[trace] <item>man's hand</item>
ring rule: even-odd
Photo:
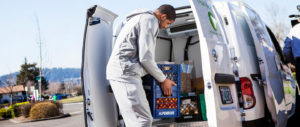
[[[172,94],[172,85],[176,86],[175,82],[173,82],[173,81],[166,78],[161,84],[161,88],[162,88],[164,95],[169,96],[173,95]]]
[[[294,65],[290,63],[288,63],[288,65],[290,68],[292,72],[296,72],[296,69]]]

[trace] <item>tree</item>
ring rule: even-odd
[[[66,93],[65,88],[65,83],[63,81],[60,86],[60,90],[61,92],[59,93],[65,94]]]
[[[266,11],[269,12],[269,16],[272,22],[270,26],[270,28],[273,32],[276,38],[282,47],[287,34],[288,34],[288,28],[287,24],[288,23],[282,22],[286,20],[283,20],[282,17],[283,15],[280,13],[283,12],[281,8],[276,4],[275,3],[271,3],[267,8],[266,6]]]
[[[4,80],[6,84],[9,91],[11,101],[10,99],[10,105],[12,105],[13,101],[13,91],[14,93],[13,89],[15,85],[16,87],[16,82],[14,76],[11,74]]]
[[[30,64],[31,63],[27,63],[26,59],[25,62],[22,66],[21,64],[21,69],[18,75],[17,76],[17,84],[19,84],[25,86],[28,81],[33,81],[34,83],[38,83],[36,79],[39,74],[39,70],[36,66],[36,63]]]
[[[48,89],[48,85],[49,85],[48,81],[43,75],[41,79],[42,80],[42,84],[41,87],[42,91],[45,91]],[[43,93],[44,92],[42,92],[42,93]]]
[[[83,86],[79,85],[77,86],[76,86],[73,88],[75,92],[75,93],[77,96],[82,95],[82,87]]]
[[[49,85],[49,90],[48,88],[47,93],[54,94],[59,93],[60,92],[61,84],[60,82],[51,82]]]
[[[31,63],[33,64],[27,63],[27,61],[25,58],[25,62],[22,66],[21,64],[21,69],[18,75],[17,76],[17,84],[19,84],[24,86],[28,83],[26,82],[31,82],[31,84],[33,84],[37,89],[38,80],[36,80],[40,78],[40,81],[41,79],[42,83],[41,87],[42,91],[44,91],[48,89],[48,83],[47,79],[43,76],[41,78],[39,77],[39,68],[36,67],[36,63]]]

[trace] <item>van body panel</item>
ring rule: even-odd
[[[208,125],[213,127],[222,126],[241,127],[241,117],[239,113],[239,109],[237,99],[237,95],[234,82],[233,84],[217,84],[214,79],[216,73],[233,74],[231,66],[231,62],[229,54],[224,36],[222,32],[222,27],[220,27],[220,23],[218,17],[214,12],[211,4],[205,0],[190,0],[190,3],[195,19],[199,36],[200,43],[200,47],[202,63],[202,67],[204,83],[205,95],[206,105],[207,111]],[[229,88],[230,92],[233,102],[228,104],[224,104],[221,99],[220,90],[222,87]]]
[[[84,98],[85,116],[86,126],[91,127],[98,127],[102,126],[109,127],[116,127],[118,122],[116,103],[114,100],[114,96],[109,91],[109,85],[106,79],[106,66],[111,53],[112,47],[112,28],[113,22],[117,15],[110,11],[98,6],[96,6],[88,10],[86,23],[86,27],[83,48],[82,71],[82,83],[84,90]]]
[[[287,119],[284,113],[285,111],[285,103],[282,82],[280,75],[280,73],[276,65],[275,56],[275,51],[272,45],[271,44],[269,39],[265,32],[264,25],[261,21],[259,17],[257,15],[253,15],[256,13],[248,12],[254,14],[249,18],[251,18],[253,25],[253,32],[255,39],[256,37],[255,45],[257,50],[257,54],[259,59],[261,73],[262,75],[262,79],[265,83],[264,88],[265,95],[267,106],[270,112],[271,112],[272,118],[275,123],[277,123],[277,126],[285,126],[287,121],[286,122]]]
[[[240,6],[243,8],[244,13],[248,15],[248,24],[250,24],[251,33],[255,39],[255,46],[258,58],[260,70],[262,75],[262,80],[264,81],[264,85],[265,99],[269,110],[272,116],[273,121],[275,122],[278,127],[286,126],[287,122],[289,116],[294,113],[294,109],[292,105],[295,105],[296,84],[295,80],[290,71],[283,63],[280,58],[275,48],[265,25],[257,13],[245,4],[237,2],[233,3]]]
[[[264,110],[265,104],[263,90],[262,86],[259,86],[259,84],[251,78],[251,74],[259,74],[260,72],[259,68],[258,67],[258,62],[254,60],[256,56],[256,54],[253,40],[248,36],[247,35],[247,31],[246,34],[244,30],[248,28],[241,28],[247,26],[247,24],[242,24],[246,21],[239,19],[236,19],[237,15],[243,15],[243,14],[244,13],[240,14],[239,7],[233,5],[228,2],[214,2],[214,7],[215,6],[216,10],[221,16],[223,20],[223,22],[227,22],[228,23],[224,25],[225,27],[225,32],[228,38],[229,44],[229,48],[233,49],[235,53],[234,53],[237,58],[237,63],[238,67],[239,77],[246,77],[251,80],[256,101],[256,103],[254,107],[250,109],[244,110],[245,114],[245,119],[246,121],[250,121],[262,118],[264,117]],[[240,16],[240,18],[244,17]],[[252,35],[249,36],[252,37]],[[252,42],[248,42],[251,41],[252,40]]]

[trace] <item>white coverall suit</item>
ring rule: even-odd
[[[117,38],[111,55],[107,67],[107,78],[109,81],[124,120],[127,127],[151,127],[153,119],[151,114],[149,105],[143,88],[142,83],[141,77],[148,73],[152,75],[154,78],[160,82],[162,82],[167,78],[158,67],[155,61],[155,54],[156,38],[158,34],[159,22],[155,16],[152,11],[147,10],[143,9],[136,9],[132,14],[128,16],[125,24],[121,30]]]

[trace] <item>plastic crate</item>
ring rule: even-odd
[[[153,78],[152,76],[148,75],[143,77],[143,83],[149,103],[153,118],[175,118],[180,116],[180,79],[181,69],[179,64],[158,64],[158,66],[163,72],[166,76],[169,79],[173,81],[177,84],[176,86],[172,86],[172,96],[170,97],[166,97],[164,96],[160,86],[160,83]]]

